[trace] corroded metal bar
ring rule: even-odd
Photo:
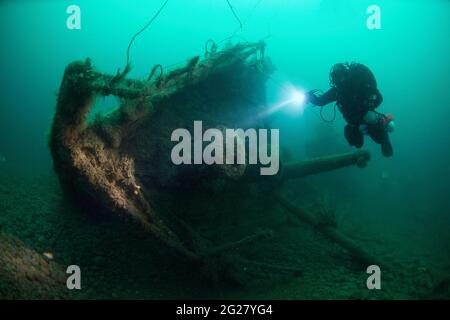
[[[282,179],[293,179],[324,172],[334,170],[345,167],[355,165],[359,167],[364,167],[370,158],[370,152],[363,150],[357,150],[359,151],[342,154],[323,157],[299,162],[285,165],[282,171]]]
[[[335,228],[322,224],[318,221],[310,214],[306,212],[282,196],[277,196],[278,202],[289,212],[302,221],[310,225],[331,241],[337,244],[347,251],[357,262],[365,266],[368,266],[373,264],[382,265],[377,258],[371,255]]]

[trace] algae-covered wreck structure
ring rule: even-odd
[[[166,73],[159,64],[150,70],[148,79],[127,79],[129,67],[115,75],[104,74],[94,68],[90,60],[75,62],[67,66],[59,92],[50,138],[50,146],[55,168],[65,192],[97,214],[117,215],[141,225],[143,230],[169,248],[177,252],[214,279],[238,269],[232,267],[245,262],[247,270],[253,267],[293,273],[302,272],[298,267],[280,264],[275,265],[253,260],[239,253],[238,249],[256,241],[265,241],[273,235],[269,213],[275,205],[280,205],[291,214],[316,229],[329,239],[340,245],[362,263],[373,263],[376,259],[356,246],[336,229],[332,215],[319,208],[320,214],[308,212],[296,206],[278,192],[285,181],[353,165],[363,167],[370,158],[366,151],[335,155],[294,163],[284,163],[282,158],[280,173],[273,177],[257,175],[254,165],[217,165],[177,166],[171,162],[170,152],[174,144],[169,137],[175,128],[191,128],[194,121],[201,120],[207,128],[269,128],[270,122],[267,118],[258,116],[266,109],[266,82],[275,68],[265,53],[265,42],[229,45],[220,51],[212,41],[203,55],[194,57],[182,67]],[[110,114],[97,116],[94,121],[88,122],[88,116],[96,98],[113,94],[121,100],[120,106]]]

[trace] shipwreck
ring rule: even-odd
[[[296,273],[302,271],[294,267],[264,264],[239,255],[235,249],[271,237],[273,230],[252,223],[252,216],[247,209],[250,204],[258,207],[259,212],[265,212],[275,205],[281,206],[289,213],[316,229],[326,237],[344,248],[358,261],[366,265],[376,263],[376,259],[356,245],[338,230],[326,213],[319,216],[299,208],[278,192],[285,181],[354,165],[364,168],[371,155],[362,150],[292,163],[285,163],[280,158],[280,172],[273,176],[259,175],[259,165],[231,164],[177,166],[172,163],[170,154],[174,144],[169,137],[176,128],[191,128],[195,120],[202,120],[204,127],[224,131],[228,128],[247,128],[269,129],[271,121],[257,116],[264,112],[266,105],[266,83],[275,68],[265,53],[265,42],[229,44],[219,51],[214,43],[203,55],[190,58],[185,65],[166,73],[160,65],[156,65],[145,79],[127,79],[128,67],[114,75],[105,74],[95,69],[90,60],[73,62],[66,67],[60,88],[49,142],[55,170],[66,193],[91,208],[94,213],[116,215],[141,225],[144,231],[206,272],[217,274],[217,268],[223,270],[225,265],[242,263],[279,271]],[[93,121],[87,121],[96,97],[115,95],[121,102],[117,109],[106,115],[97,115]],[[236,222],[247,227],[238,232],[226,233]]]

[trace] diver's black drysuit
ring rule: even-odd
[[[393,151],[387,130],[383,120],[385,116],[378,112],[374,111],[382,102],[383,98],[378,89],[375,78],[370,70],[362,64],[356,63],[350,64],[339,64],[343,68],[338,81],[335,79],[337,74],[330,73],[330,80],[331,88],[325,93],[321,95],[315,95],[316,90],[307,93],[307,101],[318,106],[323,106],[335,101],[338,107],[347,123],[344,130],[344,134],[349,144],[358,148],[362,148],[364,141],[364,134],[361,130],[361,125],[365,125],[368,135],[377,143],[381,145],[383,155],[387,157],[392,156]]]

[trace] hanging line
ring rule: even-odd
[[[242,29],[242,25],[243,26],[241,21],[237,14],[236,13],[234,9],[229,0],[226,0],[234,16],[238,22],[240,26],[240,29]]]
[[[126,64],[128,67],[129,63],[129,56],[131,47],[133,43],[137,36],[147,29],[159,15],[166,5],[167,4],[169,0],[165,0],[165,1],[156,13],[146,25],[133,36],[128,46],[127,51],[127,57]]]
[[[253,7],[250,12],[243,21],[242,24],[243,25],[245,25],[259,5],[263,0],[257,0],[257,1]],[[232,36],[235,36],[238,32],[242,30],[242,27],[238,28],[236,28],[234,32],[233,31]]]

